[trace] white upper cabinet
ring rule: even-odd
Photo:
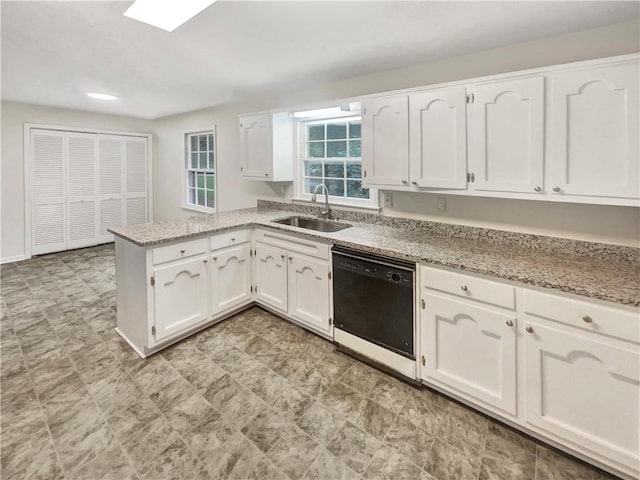
[[[409,113],[410,169],[411,184],[418,187],[466,189],[467,160],[466,135],[466,99],[464,86],[416,93],[409,96]]]
[[[499,81],[471,87],[469,152],[474,190],[489,191],[530,193],[543,191],[544,145],[544,76],[529,78]]]
[[[561,73],[552,75],[551,116],[552,156],[551,190],[556,196],[577,195],[628,198],[638,199],[639,195],[639,152],[638,145],[639,127],[639,70],[637,62],[599,68]]]
[[[260,113],[256,114],[243,115],[239,117],[241,174],[243,178],[271,181],[293,181],[293,125],[288,113]]]
[[[403,94],[389,97],[365,99],[362,103],[362,160],[364,168],[364,184],[374,186],[409,186],[409,130],[408,97]]]

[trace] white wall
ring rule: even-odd
[[[283,199],[278,186],[270,187],[268,183],[242,180],[239,168],[237,114],[263,110],[287,109],[366,94],[412,87],[550,65],[637,52],[640,45],[640,27],[637,19],[621,24],[479,52],[463,56],[311,87],[299,91],[269,92],[241,103],[187,113],[156,120],[157,148],[155,211],[157,218],[172,218],[190,213],[181,209],[182,193],[180,182],[174,181],[182,175],[183,155],[182,135],[184,129],[216,124],[218,129],[218,182],[220,211],[254,205],[257,198]],[[447,196],[448,212],[444,215],[435,212],[435,194],[394,192],[394,209],[383,209],[384,214],[427,219],[448,222],[633,246],[639,246],[640,230],[640,216],[637,209],[629,207],[595,206],[528,201],[520,201],[458,196]]]
[[[1,105],[1,196],[0,213],[1,217],[0,252],[0,262],[21,259],[25,254],[24,193],[23,129],[25,123],[35,123],[147,133],[153,130],[153,121],[116,116],[3,101]]]

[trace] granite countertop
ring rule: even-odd
[[[308,238],[380,254],[427,264],[439,265],[526,284],[632,306],[640,306],[640,264],[636,261],[621,262],[603,258],[573,255],[566,252],[556,252],[483,239],[438,235],[421,230],[353,221],[346,221],[353,227],[331,233],[319,232],[275,223],[271,221],[293,215],[305,215],[299,211],[276,208],[250,208],[209,215],[202,215],[176,220],[111,228],[110,232],[141,247],[149,247],[223,231],[257,226],[292,232]]]

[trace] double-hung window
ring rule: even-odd
[[[185,204],[186,208],[207,212],[216,212],[216,184],[215,167],[216,163],[215,146],[215,128],[210,130],[195,132],[185,134],[186,168],[186,193]]]
[[[298,177],[300,182],[299,195],[302,199],[309,199],[315,188],[321,184],[326,184],[332,202],[357,206],[374,206],[373,191],[362,186],[361,137],[361,121],[359,116],[349,117],[302,121],[300,125],[301,133],[301,143],[299,168],[302,174]]]

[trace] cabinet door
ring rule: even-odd
[[[31,247],[34,255],[66,250],[67,225],[66,218],[66,190],[65,167],[66,145],[64,132],[31,129],[31,160],[32,178]]]
[[[211,260],[211,313],[215,315],[247,303],[251,301],[251,265],[250,246],[248,243],[243,245],[235,246],[213,252]]]
[[[272,148],[271,143],[271,124],[269,114],[258,114],[256,115],[249,115],[241,117],[239,122],[240,132],[240,158],[241,162],[242,176],[246,177],[261,178],[269,178]]]
[[[426,292],[423,296],[426,307],[422,312],[421,335],[421,354],[425,360],[421,370],[423,379],[455,389],[456,393],[499,409],[510,415],[516,416],[516,316],[480,306],[476,304]]]
[[[287,312],[287,256],[285,251],[259,243],[257,243],[255,248],[256,252],[255,261],[255,276],[257,293],[256,300],[285,313]]]
[[[365,169],[363,181],[367,185],[380,185],[397,186],[409,185],[408,97],[403,95],[389,97],[369,99],[362,102],[363,109],[362,120],[362,161]]]
[[[78,248],[96,245],[98,236],[97,227],[97,153],[96,142],[97,138],[95,134],[73,133],[69,132],[66,136],[67,148],[67,228],[68,236],[67,249]]]
[[[98,135],[98,170],[99,174],[98,191],[98,243],[105,243],[113,241],[113,235],[107,231],[108,228],[121,226],[123,222],[123,190],[122,186],[123,180],[123,143],[121,137],[110,135]]]
[[[124,139],[125,169],[125,216],[124,220],[126,225],[145,223],[149,221],[148,212],[148,200],[147,183],[148,177],[147,138],[130,138]]]
[[[329,268],[328,262],[314,259],[305,256],[289,254],[288,274],[289,280],[288,285],[289,315],[316,330],[326,333],[330,331],[330,291]]]
[[[466,108],[465,88],[452,88],[436,91],[430,91],[409,95],[410,117],[410,169],[411,183],[419,187],[463,189],[467,187],[466,175],[467,171]]]
[[[544,77],[535,77],[474,86],[470,90],[473,99],[470,108],[470,131],[469,154],[471,161],[475,190],[532,193],[542,191],[543,184],[544,126]]]
[[[552,192],[556,194],[639,198],[639,152],[638,148],[639,126],[638,122],[639,110],[639,74],[638,63],[603,68],[562,73],[552,76],[552,94],[551,98],[553,151],[552,156]]]
[[[154,290],[154,299],[156,328],[155,339],[157,341],[183,331],[208,319],[209,294],[206,257],[200,256],[189,259],[158,266],[154,272],[155,285]]]
[[[553,329],[527,320],[525,336],[525,366],[526,372],[525,413],[527,422],[543,429],[552,437],[567,440],[630,467],[638,467],[639,456],[640,355],[637,344],[626,349],[615,346],[605,337],[601,340],[594,334],[578,334],[565,329]]]

